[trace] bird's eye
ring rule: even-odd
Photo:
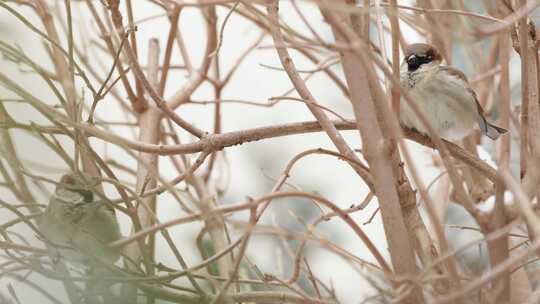
[[[409,72],[410,71],[414,71],[418,69],[421,63],[420,62],[419,57],[418,57],[415,55],[411,55],[411,56],[407,58],[407,63]]]
[[[93,201],[94,197],[94,195],[92,191],[80,189],[78,189],[74,191],[77,192],[83,196],[83,198],[84,202],[88,203]]]

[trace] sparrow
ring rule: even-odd
[[[464,73],[457,69],[449,66],[441,65],[442,57],[435,47],[429,44],[417,43],[408,46],[405,51],[405,57],[401,67],[400,83],[403,89],[411,96],[412,100],[424,113],[428,121],[440,137],[452,141],[460,140],[469,134],[477,124],[482,134],[494,140],[508,131],[490,123],[485,118],[483,109],[479,103],[475,92],[471,87]],[[428,131],[405,100],[402,100],[400,108],[400,121],[403,126],[416,130],[425,135],[429,135]]]
[[[67,174],[62,177],[50,199],[48,206],[37,222],[40,231],[45,238],[45,242],[49,248],[53,249],[57,257],[64,257],[67,261],[85,265],[98,260],[103,263],[112,264],[117,261],[120,256],[120,250],[108,247],[107,244],[121,238],[118,222],[113,208],[106,204],[94,193],[93,189],[97,183],[96,179],[85,177],[80,174]]]

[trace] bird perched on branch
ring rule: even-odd
[[[107,244],[121,238],[118,222],[113,208],[107,205],[93,190],[97,182],[95,178],[86,177],[80,174],[67,174],[62,177],[56,188],[44,213],[38,221],[38,226],[49,248],[53,249],[57,256],[76,263],[85,264],[94,261],[111,264],[118,260],[120,253],[119,249],[108,248]]]
[[[412,97],[412,101],[422,110],[428,121],[440,137],[450,140],[459,140],[466,136],[478,125],[482,134],[494,140],[508,131],[488,122],[484,116],[484,112],[478,101],[475,93],[469,84],[465,75],[460,71],[452,67],[441,65],[442,57],[434,46],[427,44],[418,43],[410,45],[406,48],[404,61],[401,70],[401,86]],[[405,100],[400,102],[400,119],[402,124],[409,128],[415,129],[421,133],[429,135],[428,130]]]

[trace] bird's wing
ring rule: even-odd
[[[448,66],[443,66],[441,65],[440,67],[441,71],[447,72],[447,73],[460,79],[464,81],[468,86],[468,80],[465,74],[461,71],[455,68]]]
[[[497,139],[499,135],[507,132],[507,130],[496,126],[488,122],[485,117],[484,111],[478,100],[477,96],[475,92],[470,85],[464,73],[457,69],[452,67],[446,66],[441,66],[441,70],[447,72],[447,73],[460,79],[466,84],[468,90],[473,97],[476,104],[476,108],[478,113],[478,124],[481,132],[493,140]]]
[[[461,80],[465,83],[466,87],[466,89],[470,92],[473,97],[476,104],[477,112],[478,110],[479,115],[483,117],[484,116],[484,112],[482,107],[479,102],[477,96],[475,92],[470,85],[466,76],[463,72],[455,68],[447,66],[442,66],[440,67],[441,71],[445,72]]]
[[[484,111],[478,100],[476,93],[471,87],[465,74],[461,71],[455,68],[448,66],[441,66],[441,70],[463,81],[466,85],[467,89],[473,97],[475,102],[477,111],[479,115],[478,121],[479,127],[483,134],[487,134],[488,128],[488,123],[484,115]]]

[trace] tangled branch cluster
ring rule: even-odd
[[[0,70],[0,83],[5,90],[0,97],[1,252],[0,277],[11,280],[0,292],[0,302],[20,302],[26,289],[53,303],[342,303],[347,296],[366,303],[538,303],[536,259],[540,251],[540,220],[537,209],[540,168],[540,72],[537,35],[532,17],[538,6],[537,1],[513,0],[485,1],[471,4],[464,1],[420,0],[409,6],[398,2],[334,0],[206,0],[192,1],[170,0],[62,0],[0,0],[0,10],[28,36],[40,41],[47,60],[40,59],[38,51],[0,38],[1,63],[11,68]],[[488,148],[493,164],[478,154],[486,149],[477,133],[456,144],[433,135],[427,137],[399,126],[397,114],[401,102],[415,103],[400,87],[400,49],[413,41],[412,35],[421,35],[440,50],[447,63],[470,64],[471,82],[484,109],[511,133]],[[100,272],[93,267],[77,267],[57,254],[37,224],[59,179],[53,169],[37,154],[30,160],[21,157],[22,143],[20,134],[27,134],[63,162],[59,171],[89,176],[98,181],[92,190],[116,214],[128,235],[105,246],[122,251],[122,260]],[[318,131],[332,148],[313,147],[289,158],[272,188],[257,196],[231,202],[227,181],[249,179],[227,155],[236,146],[243,149],[255,140],[263,146],[291,135],[303,138]],[[309,155],[327,155],[345,163],[360,179],[346,183],[368,189],[362,202],[346,208],[322,194],[292,186],[293,168]],[[249,57],[266,51],[278,56],[281,67],[263,65],[255,67],[274,71],[292,87],[285,93],[262,102],[243,99],[242,94],[228,100],[222,96],[236,84],[239,71],[256,68],[246,64]],[[258,107],[268,114],[287,99],[304,107],[312,118],[306,122],[291,115],[293,122],[262,126],[254,120],[249,128],[232,131],[223,122],[242,118],[243,113],[226,112],[226,106]],[[370,290],[347,290],[321,277],[315,268],[320,261],[306,255],[308,244],[314,244],[344,260]],[[296,199],[306,200],[321,213],[310,220],[292,212],[303,229],[299,231],[267,221],[270,205],[291,203]],[[263,272],[249,253],[278,262],[273,253],[253,249],[254,237],[270,234],[286,260],[276,272]],[[447,215],[458,204],[475,224],[457,227],[478,231],[482,237],[456,247]],[[333,219],[345,224],[364,253],[348,250],[331,236],[323,236],[318,226]],[[346,112],[322,102],[310,80],[319,76],[348,103]],[[441,175],[426,187],[425,171],[411,149],[410,140],[424,147]],[[460,259],[462,252],[481,243],[486,247],[489,266],[473,270]],[[244,48],[230,46],[228,40],[241,34],[234,20],[248,23],[258,34]],[[40,90],[17,82],[20,72],[45,85],[49,98],[43,98]],[[195,223],[198,234],[190,242],[180,241],[176,232]],[[380,218],[383,244],[367,229],[374,218]],[[376,212],[363,224],[353,216],[376,204]],[[147,41],[141,31],[162,22],[168,31],[153,33]],[[511,84],[518,68],[510,59],[520,61],[521,77],[516,89]],[[361,149],[356,149],[344,134],[346,130],[361,140]],[[63,294],[49,291],[45,282],[62,283]],[[178,207],[176,214],[160,214],[160,207],[174,204]],[[22,106],[39,114],[36,121],[20,114]],[[185,39],[186,33],[197,30],[205,34],[196,41]],[[175,258],[173,265],[163,263],[160,257],[165,253]],[[140,12],[143,6],[159,10],[158,16]],[[205,89],[214,97],[207,100],[197,99]],[[299,62],[312,64],[310,70],[299,69]],[[418,116],[427,121],[421,109],[416,109]],[[204,114],[183,110],[191,107]]]

